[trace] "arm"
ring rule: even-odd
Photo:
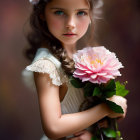
[[[51,79],[50,79],[48,74],[44,74],[36,73],[34,75],[36,87],[37,87],[38,96],[40,109],[41,118],[44,131],[46,135],[52,139],[56,139],[69,135],[73,134],[82,130],[88,127],[92,124],[96,122],[106,116],[110,113],[110,109],[104,104],[97,105],[96,107],[89,109],[85,111],[71,114],[67,114],[63,115],[61,113],[60,101],[59,94],[59,87],[55,85],[51,84]],[[48,81],[50,81],[50,84],[48,84]]]
[[[74,134],[75,137],[66,139],[69,140],[91,140],[93,135],[87,130],[83,130],[79,132]]]

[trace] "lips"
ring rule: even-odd
[[[65,36],[75,36],[77,34],[70,32],[63,34]]]

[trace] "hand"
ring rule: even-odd
[[[116,104],[121,106],[124,112],[123,114],[119,113],[116,113],[112,111],[111,112],[108,116],[108,117],[113,118],[119,118],[117,117],[121,118],[125,118],[127,110],[127,100],[124,98],[123,97],[114,95],[115,96],[113,96],[110,98],[107,99],[109,100],[116,103]]]
[[[108,122],[105,118],[104,120],[101,120],[98,122],[99,128],[107,128],[108,126]]]
[[[66,139],[68,140],[91,140],[92,136],[92,135],[89,131],[85,130],[83,130],[74,134],[75,137],[71,138]]]

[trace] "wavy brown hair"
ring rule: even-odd
[[[44,16],[46,4],[52,1],[53,0],[40,0],[40,2],[36,5],[33,6],[33,9],[30,17],[30,21],[31,31],[28,33],[27,38],[30,47],[24,51],[27,58],[31,60],[33,59],[38,48],[43,47],[41,46],[48,48],[53,55],[57,58],[59,59],[62,64],[62,67],[64,71],[67,75],[71,75],[74,69],[74,62],[67,56],[66,52],[63,47],[60,41],[51,34],[47,26],[46,21],[41,19],[41,15],[43,15]],[[92,18],[93,16],[92,11],[93,13],[93,8],[97,0],[87,0],[90,6],[90,10],[91,20],[92,22],[89,29],[88,30],[87,34],[82,38],[83,41],[85,36],[86,37],[85,41],[86,39],[85,45],[89,45],[91,42],[93,35],[93,23]]]

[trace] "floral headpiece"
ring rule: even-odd
[[[30,3],[34,5],[38,4],[40,0],[29,0]]]
[[[40,0],[29,0],[30,3],[34,5],[38,4]],[[47,0],[43,0],[46,2],[47,2]]]

